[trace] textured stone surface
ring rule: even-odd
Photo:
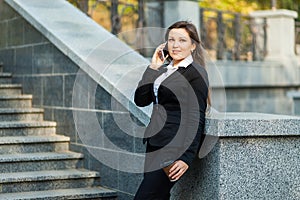
[[[0,164],[0,171],[3,173],[20,172],[31,171],[33,168],[35,171],[56,170],[80,168],[83,165],[80,159],[84,158],[82,154],[70,152],[43,152],[41,153],[24,153],[20,154],[16,153],[12,154],[1,155]]]
[[[299,176],[300,170],[299,166],[300,162],[299,154],[300,150],[300,118],[292,116],[272,115],[256,113],[227,113],[226,115],[214,116],[212,120],[208,119],[207,134],[218,136],[220,137],[208,155],[200,160],[197,158],[190,170],[183,179],[179,181],[173,191],[173,200],[185,199],[194,200],[208,200],[212,199],[221,200],[229,200],[234,199],[245,200],[268,199],[283,199],[294,200],[300,198],[300,181]]]
[[[116,192],[105,188],[97,187],[99,188],[76,188],[76,190],[72,189],[51,190],[32,192],[25,192],[13,194],[0,194],[0,198],[3,199],[12,199],[16,198],[20,200],[24,199],[62,199],[60,200],[67,199],[83,199],[112,200],[116,200]]]
[[[47,121],[43,121],[44,110],[50,111],[45,117],[49,119],[59,118],[60,131],[64,132],[69,130],[72,133],[77,132],[66,128],[65,121],[71,122],[70,117],[72,118],[72,111],[60,112],[58,116],[55,111],[62,111],[63,109],[53,109],[51,106],[64,105],[64,89],[71,90],[72,88],[64,86],[64,78],[65,74],[52,75],[54,56],[47,57],[53,53],[53,45],[32,45],[31,42],[43,42],[43,37],[34,30],[25,20],[20,29],[9,29],[18,32],[14,33],[20,37],[12,44],[17,50],[13,51],[18,59],[24,59],[23,66],[14,60],[9,69],[15,72],[14,81],[24,84],[30,82],[26,86],[25,92],[32,91],[41,95],[33,102],[36,104],[44,104],[48,107],[44,109],[31,108],[33,95],[22,95],[22,88],[20,84],[10,84],[12,76],[8,73],[1,73],[0,90],[0,132],[0,178],[0,199],[72,199],[108,199],[112,200],[116,198],[116,192],[99,187],[94,187],[99,185],[99,173],[94,171],[83,170],[82,154],[69,152],[69,146],[70,138],[64,136],[56,135],[57,122]],[[14,22],[24,21],[17,16]],[[30,37],[30,33],[33,36],[41,36],[34,39]],[[36,76],[36,74],[48,74],[45,76]],[[0,0],[1,9],[4,1]],[[5,52],[0,58],[5,58]],[[54,94],[52,90],[58,91]],[[2,64],[0,67],[2,72]]]
[[[10,73],[1,73],[0,76],[0,84],[11,84],[11,80],[12,74]]]
[[[42,35],[47,36],[47,41],[51,41],[59,50],[70,57],[73,62],[83,70],[113,96],[124,103],[129,102],[132,106],[132,91],[127,88],[134,88],[146,66],[148,65],[149,61],[138,54],[129,47],[102,28],[89,18],[85,16],[65,1],[53,1],[40,4],[39,2],[29,0],[25,2],[16,0],[7,0],[6,2],[13,7],[27,20],[36,28],[28,28],[32,33],[36,29],[42,33]],[[17,67],[22,66],[23,71],[19,69],[15,72],[27,74],[34,73],[38,70],[43,70],[45,71],[53,69],[58,72],[58,68],[54,66],[53,57],[57,55],[55,49],[46,44],[40,44],[48,47],[39,47],[36,45],[17,49],[16,58],[24,57],[24,63],[16,63]],[[22,26],[27,26],[22,17],[17,17],[13,23],[22,23]],[[133,109],[132,113],[143,112],[135,114],[138,116],[145,112],[138,109]],[[12,29],[20,39],[22,31]],[[59,8],[59,11],[54,16],[51,8]],[[42,56],[44,52],[48,52],[46,57]],[[74,69],[73,65],[71,68],[67,68],[67,71]],[[33,54],[32,58],[27,55]],[[77,30],[75,35],[73,30]],[[54,80],[51,84],[56,84]],[[144,115],[146,122],[148,119]],[[135,70],[139,67],[138,71]]]
[[[69,138],[68,138],[64,136],[54,135],[56,136],[25,136],[27,137],[18,136],[12,137],[14,136],[6,137],[0,137],[0,154],[26,153],[43,152],[50,152],[57,151],[59,152],[68,150],[69,146]]]
[[[0,109],[0,121],[39,121],[43,120],[43,109],[26,108],[20,109],[7,109],[3,108],[5,109]]]
[[[19,136],[38,135],[42,135],[47,136],[56,134],[56,122],[36,121],[27,122],[23,121],[25,122],[1,122],[0,125],[0,136]]]
[[[18,84],[0,84],[0,96],[18,95],[21,95],[21,92],[22,86]]]
[[[0,108],[11,108],[15,107],[24,108],[28,108],[32,106],[32,95],[13,95],[11,96],[0,96]]]
[[[61,189],[76,188],[91,187],[99,184],[99,174],[96,172],[84,170],[70,169],[64,170],[58,170],[38,171],[7,173],[0,174],[0,182],[2,185],[2,192],[6,193],[13,192],[24,192],[29,191],[48,190]],[[77,181],[73,181],[73,179],[77,179]]]
[[[295,135],[300,136],[300,122],[299,124],[300,117],[292,116],[279,115],[275,115],[259,113],[222,113],[214,115],[215,117],[208,118],[206,126],[206,134],[216,136],[223,137],[260,136],[291,136]]]

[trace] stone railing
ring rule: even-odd
[[[240,13],[206,8],[200,8],[200,25],[201,39],[204,44],[206,49],[210,52],[210,56],[215,59],[222,60],[237,60],[252,61],[263,60],[267,52],[267,30],[266,17],[263,21],[256,22],[254,18],[253,18],[248,15],[244,15]],[[262,40],[258,40],[258,38],[262,38]]]
[[[208,135],[219,138],[214,147],[208,155],[202,159],[197,159],[189,172],[176,186],[173,191],[173,200],[185,199],[218,200],[245,199],[249,200],[264,199],[300,199],[300,181],[299,177],[300,169],[300,159],[299,155],[300,149],[300,117],[254,113],[226,113],[228,114],[215,116],[207,120],[207,124],[206,131]]]

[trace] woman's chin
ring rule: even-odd
[[[175,55],[171,55],[171,57],[172,57],[174,61],[179,61],[185,59],[181,57],[183,56]]]

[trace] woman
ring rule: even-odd
[[[153,108],[150,122],[146,129],[144,142],[147,142],[145,168],[144,178],[135,196],[135,200],[166,200],[170,198],[170,190],[188,169],[196,155],[199,149],[201,136],[204,130],[205,118],[205,114],[208,98],[208,77],[205,69],[203,53],[196,27],[192,23],[184,21],[180,21],[175,23],[168,28],[165,36],[166,42],[158,46],[153,55],[150,66],[146,70],[135,92],[134,100],[137,106],[143,107],[153,103]],[[169,64],[165,64],[168,60]]]

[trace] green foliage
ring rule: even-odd
[[[298,17],[297,21],[300,21],[300,15],[299,17],[300,7],[300,0],[280,0],[282,1],[277,0],[277,8],[280,9],[284,9],[293,10],[297,12],[298,12]]]
[[[212,8],[236,12],[247,14],[252,11],[256,10],[260,10],[271,9],[271,4],[272,0],[203,0],[200,2],[200,6],[204,8]],[[276,0],[276,8],[279,9],[284,9],[293,10],[299,13],[300,11],[300,0]],[[300,20],[300,16],[298,16],[298,20]]]
[[[248,1],[232,0],[203,0],[200,2],[200,6],[204,8],[212,8],[220,10],[236,12],[247,14],[250,12],[259,8],[258,4],[255,2]]]

